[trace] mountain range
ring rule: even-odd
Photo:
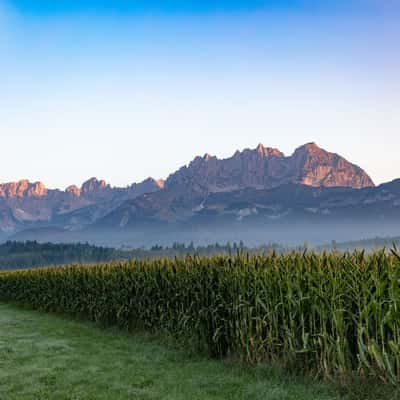
[[[69,241],[84,240],[112,244],[126,243],[134,245],[188,240],[207,241],[214,240],[247,239],[250,243],[281,239],[290,241],[348,239],[367,237],[377,234],[395,234],[400,218],[400,180],[377,186],[364,170],[340,156],[320,148],[314,142],[298,147],[289,157],[277,149],[259,145],[254,149],[239,150],[230,158],[222,159],[206,154],[195,159],[172,174],[164,181],[151,178],[124,188],[112,187],[104,181],[92,177],[80,187],[72,185],[64,190],[49,190],[40,182],[31,183],[26,180],[13,183],[0,184],[0,229],[3,239],[7,238]]]

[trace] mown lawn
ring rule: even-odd
[[[322,384],[308,384],[300,379],[288,378],[270,367],[246,367],[236,362],[216,361],[193,355],[163,343],[158,339],[143,335],[130,335],[114,330],[100,328],[92,324],[68,319],[58,316],[26,310],[8,305],[0,304],[0,400],[52,399],[93,400],[133,399],[137,400],[164,399],[201,400],[214,399],[312,400],[330,400],[343,398]]]

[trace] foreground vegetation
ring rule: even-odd
[[[254,255],[220,256],[209,258],[190,257],[172,260],[136,261],[89,267],[78,266],[0,273],[0,301],[16,302],[37,309],[66,313],[110,325],[170,335],[206,351],[213,357],[238,357],[250,363],[265,361],[279,364],[293,371],[300,371],[312,376],[345,381],[355,376],[397,385],[400,379],[400,257],[394,252],[390,255],[383,251],[367,255],[363,253],[344,254],[334,253],[317,255],[312,253],[271,254],[267,256]]]
[[[0,305],[0,400],[160,400],[220,400],[224,399],[241,400],[337,400],[341,397],[320,384],[306,385],[303,379],[287,379],[275,369],[260,366],[256,368],[245,368],[233,361],[217,362],[165,345],[158,339],[141,334],[125,335],[119,331],[100,329],[92,324],[74,321],[52,315],[23,310],[7,305]]]

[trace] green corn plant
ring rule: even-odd
[[[0,301],[17,303],[48,312],[61,312],[107,325],[114,325],[126,329],[138,329],[165,334],[206,351],[213,357],[236,356],[250,363],[279,362],[285,367],[323,378],[340,379],[354,373],[367,377],[373,377],[392,384],[398,384],[400,380],[400,256],[395,248],[390,252],[383,250],[368,255],[363,252],[343,253],[336,252],[317,254],[308,251],[279,254],[248,255],[241,252],[232,256],[197,257],[192,255],[184,259],[135,260],[97,265],[77,265],[0,273]]]

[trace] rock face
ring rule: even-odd
[[[358,189],[375,186],[373,181],[362,169],[336,154],[328,152],[320,148],[314,143],[309,143],[296,149],[292,155],[287,157],[277,149],[265,147],[260,143],[254,150],[246,149],[241,152],[237,151],[231,158],[221,159],[207,154],[202,157],[196,157],[188,166],[184,166],[168,177],[163,190],[143,196],[126,202],[100,222],[105,225],[118,223],[121,227],[136,223],[144,218],[158,219],[171,221],[188,218],[201,210],[207,200],[212,194],[221,193],[231,194],[236,191],[249,189],[260,190],[267,190],[290,184],[332,188],[339,187]]]
[[[343,187],[359,188],[375,186],[373,181],[363,170],[336,154],[330,153],[320,148],[314,143],[310,143],[296,149],[292,156],[286,157],[279,150],[259,145],[253,150],[246,149],[242,152],[237,152],[230,158],[221,160],[206,154],[204,157],[196,157],[189,165],[182,168],[167,179],[165,189],[173,189],[180,186],[188,187],[193,190],[206,193],[210,193],[230,191],[246,188],[267,189],[290,183],[302,184],[317,187],[321,186],[328,187],[338,186]]]
[[[336,154],[328,152],[320,148],[314,143],[309,143],[296,149],[292,155],[287,157],[277,149],[265,147],[260,143],[254,150],[246,149],[241,152],[237,151],[231,158],[221,159],[207,154],[203,157],[197,157],[187,166],[183,167],[168,177],[163,191],[142,200],[156,204],[157,208],[162,208],[165,215],[169,214],[165,209],[180,210],[187,208],[198,207],[211,193],[230,192],[250,188],[261,190],[273,188],[288,184],[299,184],[316,187],[348,187],[356,189],[375,186],[373,181],[362,169]]]
[[[81,193],[81,189],[79,188],[75,185],[72,185],[66,188],[66,193],[68,193],[75,197],[80,197]]]
[[[43,183],[39,182],[31,183],[27,180],[20,180],[22,181],[0,184],[0,198],[10,198],[15,197],[19,198],[26,197],[42,197],[47,195],[47,190]]]
[[[368,187],[373,187],[374,184],[370,177],[359,167],[349,162],[342,157],[336,154],[328,152],[320,148],[314,143],[310,143],[298,148],[291,157],[287,157],[288,167],[293,183],[297,183],[317,187],[321,186],[326,187],[349,187],[358,189]]]
[[[111,188],[109,184],[108,184],[103,180],[98,180],[98,179],[94,177],[84,182],[81,188],[81,193],[84,194],[93,194],[106,190],[110,190]]]
[[[140,183],[135,183],[125,188],[113,188],[103,180],[92,178],[82,184],[80,188],[74,185],[69,186],[65,191],[47,189],[42,182],[31,183],[27,180],[0,184],[0,232],[12,232],[26,225],[52,223],[60,220],[69,228],[75,225],[82,226],[82,220],[92,222],[93,216],[101,217],[110,212],[125,201],[147,193],[156,191],[163,187],[163,182],[150,178]],[[62,216],[66,216],[81,209],[80,218],[75,216],[71,219]]]

